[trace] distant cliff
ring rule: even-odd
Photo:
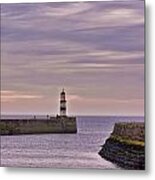
[[[145,168],[145,132],[144,123],[116,123],[114,127],[114,129],[110,136],[106,141],[99,153],[102,157],[114,163],[115,163],[121,167],[127,169],[144,170]]]
[[[33,134],[52,133],[76,133],[77,131],[76,121],[76,117],[63,117],[57,116],[59,117],[52,117],[49,119],[1,119],[0,122],[0,134],[3,135],[10,135],[27,134]]]

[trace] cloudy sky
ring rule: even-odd
[[[125,1],[121,1],[97,2],[59,3],[15,4],[2,4],[1,9],[1,97],[2,113],[25,113],[54,114],[58,113],[59,102],[58,102],[60,90],[64,87],[67,92],[68,106],[68,114],[93,115],[144,115],[144,2],[139,0],[133,0]]]

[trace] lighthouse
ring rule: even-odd
[[[64,90],[64,88],[60,94],[60,116],[66,116],[66,95]]]

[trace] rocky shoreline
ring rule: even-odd
[[[110,136],[106,141],[99,153],[100,156],[112,162],[125,169],[142,170],[146,169],[145,168],[145,145],[144,141],[145,137],[145,132],[144,123],[116,123],[114,127],[114,129]]]

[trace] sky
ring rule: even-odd
[[[49,114],[54,115],[59,113],[59,95],[62,89],[65,88],[67,99],[67,113],[70,115],[144,115],[144,2],[140,0],[126,0],[118,1],[92,2],[68,2],[58,3],[54,2],[48,3],[2,4],[1,7],[1,108],[2,114]]]

